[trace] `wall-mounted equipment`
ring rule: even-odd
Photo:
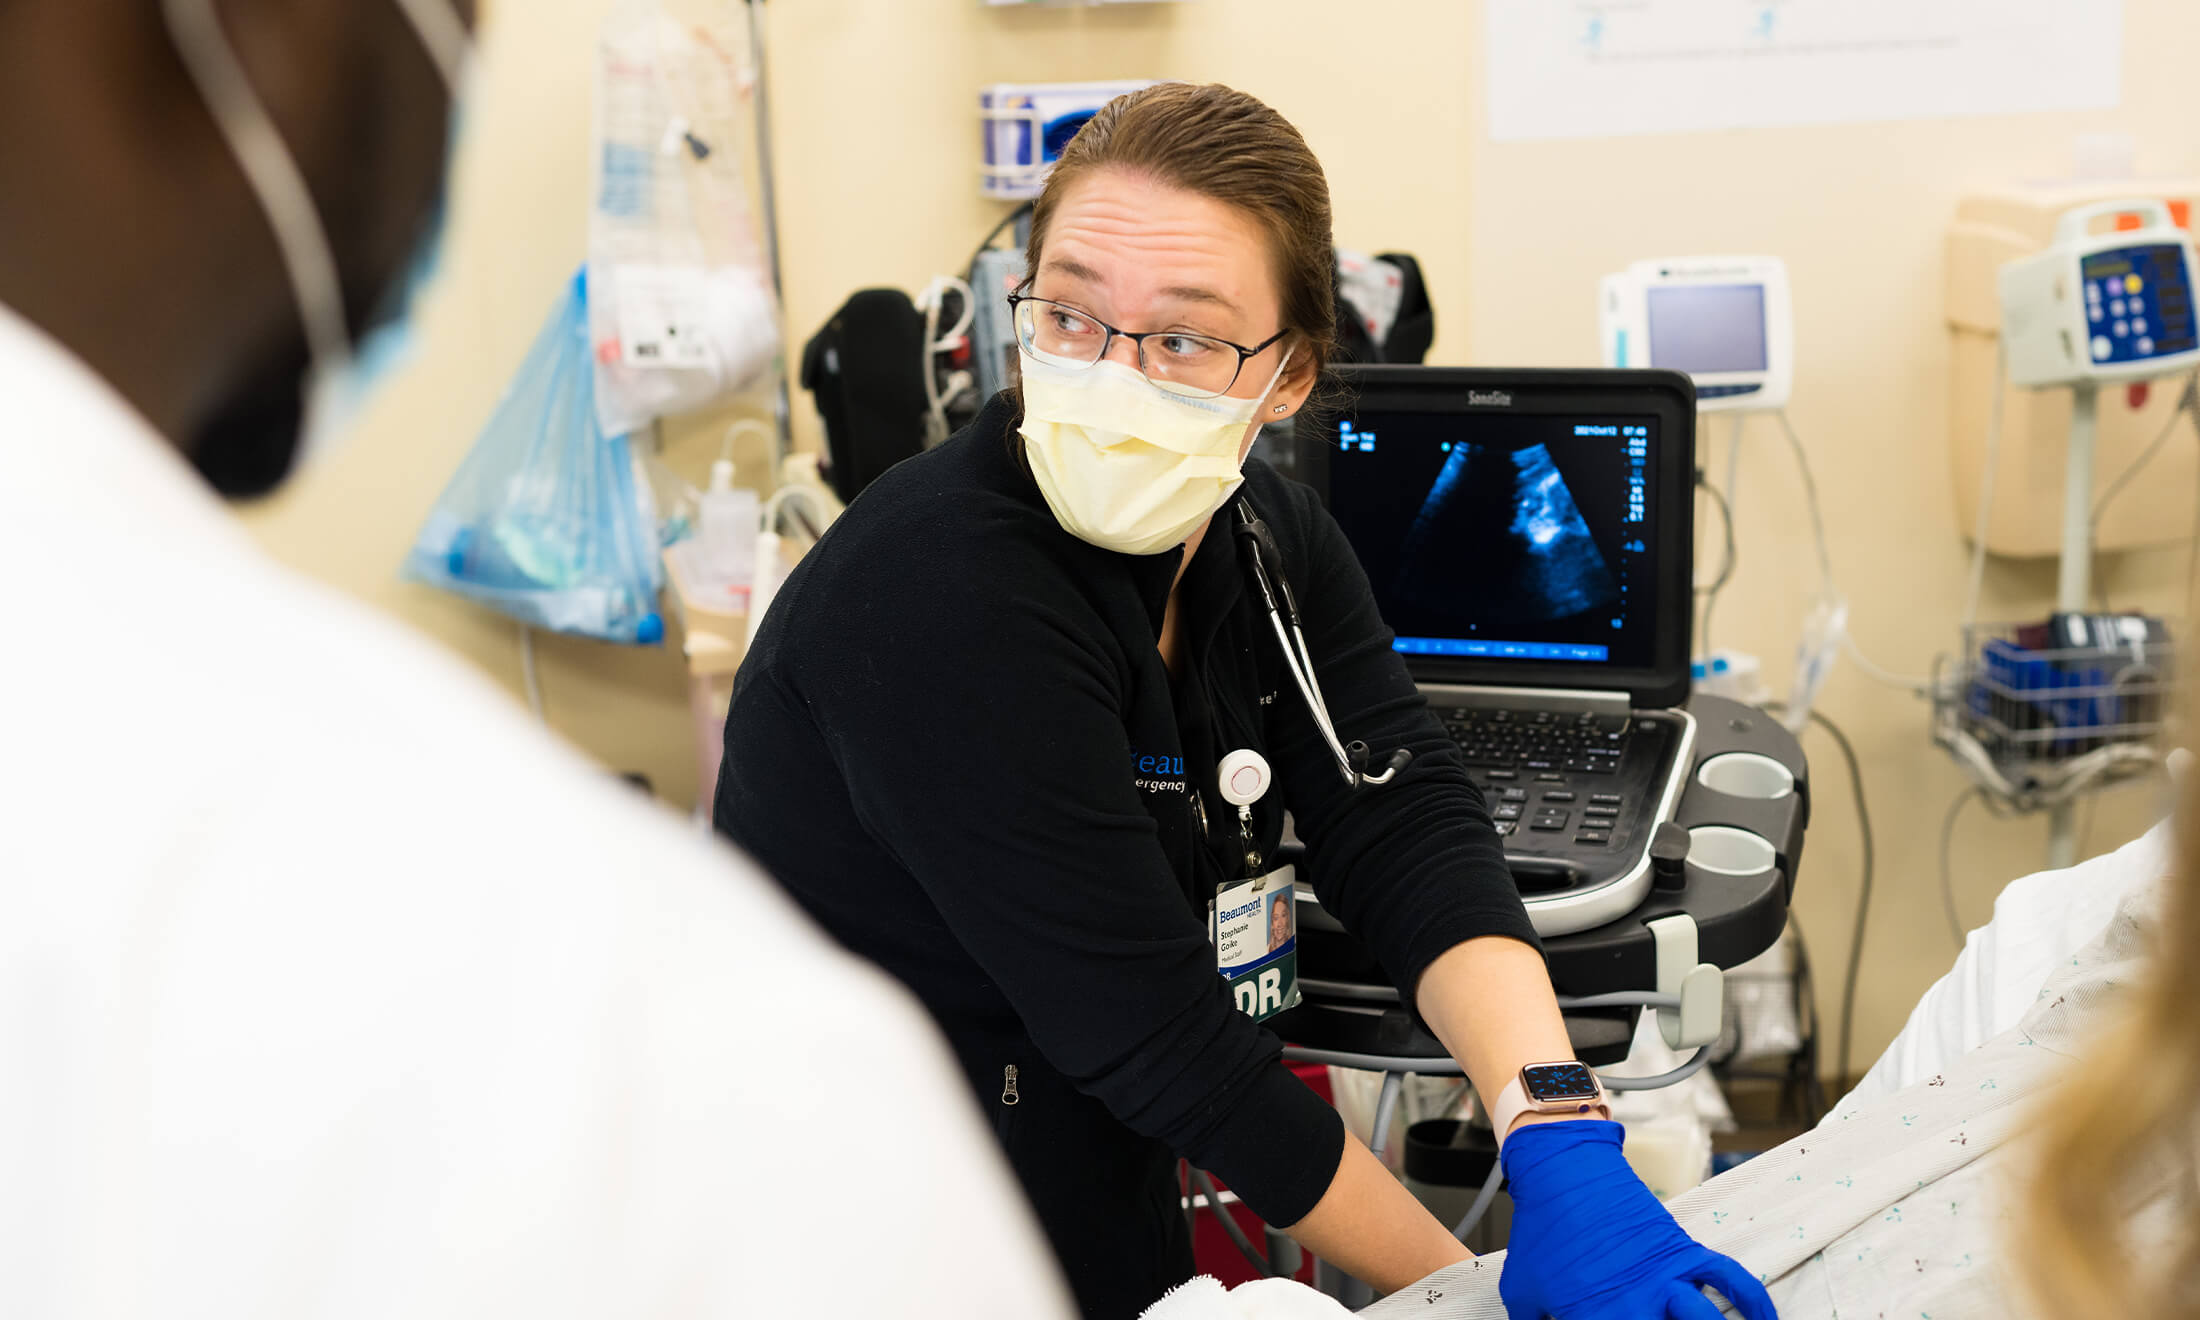
[[[1794,372],[1793,320],[1786,267],[1778,257],[1701,256],[1640,261],[1604,280],[1600,292],[1600,327],[1605,366],[1679,370],[1696,383],[1698,412],[1784,408],[1791,392]]]
[[[2195,260],[2190,236],[2174,224],[2167,204],[2159,200],[2096,203],[2064,214],[2047,250],[2002,266],[1997,280],[2009,383],[2020,386],[2083,385],[2160,378],[2200,364],[2200,309],[2195,308]],[[2128,219],[2138,227],[2095,230],[2098,223]]]
[[[1999,410],[1999,473],[1984,541],[1991,554],[2014,557],[2054,557],[2062,548],[2067,446],[2075,400],[2071,388],[2024,380],[2076,380],[2078,372],[2055,363],[2077,361],[2094,384],[2127,382],[2098,398],[2094,460],[2103,474],[2125,470],[2173,422],[2179,391],[2130,379],[2131,364],[2154,358],[2142,375],[2159,375],[2164,344],[2151,303],[2141,308],[2146,332],[2135,334],[2126,279],[2125,331],[2097,371],[2093,364],[2092,326],[2103,325],[2113,347],[2117,342],[2115,300],[2100,282],[2111,277],[2104,266],[2091,284],[2101,294],[2102,322],[2091,322],[2082,263],[2087,255],[2067,248],[2046,263],[2061,269],[2068,304],[2052,319],[2052,286],[2020,331],[2028,345],[2009,344],[2008,372],[1996,388],[2004,325],[2002,269],[2046,256],[2067,213],[2091,207],[2086,233],[2096,252],[2148,245],[2139,237],[2150,230],[2162,239],[2161,210],[2181,232],[2200,198],[2200,179],[2041,184],[1969,196],[1959,204],[1946,249],[1946,312],[1950,335],[1950,450],[1958,527],[1976,526],[1990,431]],[[2190,443],[2171,443],[2149,462],[2146,478],[2119,493],[2115,512],[2094,529],[2096,551],[2113,553],[2182,541],[2189,525],[2200,454]],[[2064,359],[2059,333],[2072,331],[2072,353]],[[2085,316],[2082,340],[2070,314]],[[2142,301],[2151,292],[2142,273]]]
[[[1103,106],[1118,96],[1153,85],[1151,79],[1103,82],[994,84],[979,91],[979,110],[983,132],[982,195],[999,200],[1029,200],[1037,197],[1046,175],[1076,132]]]

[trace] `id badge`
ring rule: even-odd
[[[1210,908],[1210,935],[1217,954],[1219,972],[1228,984],[1239,1009],[1259,1022],[1296,1006],[1301,1001],[1296,981],[1296,916],[1293,885],[1288,870],[1220,890]]]

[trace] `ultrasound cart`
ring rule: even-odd
[[[1347,367],[1352,404],[1335,417],[1300,427],[1296,463],[1350,539],[1415,681],[1456,741],[1491,810],[1545,953],[1577,1057],[1599,1067],[1624,1059],[1644,1008],[1654,1008],[1666,1044],[1691,1053],[1682,1067],[1658,1079],[1606,1079],[1615,1089],[1672,1083],[1702,1068],[1721,1027],[1723,972],[1771,948],[1784,929],[1811,808],[1808,767],[1797,739],[1763,712],[1719,697],[1689,695],[1689,639],[1693,614],[1694,389],[1685,375],[1655,371],[1498,371],[1417,367]],[[1415,1020],[1371,954],[1300,887],[1299,1007],[1271,1021],[1293,1059],[1386,1073],[1373,1139],[1382,1147],[1405,1074],[1458,1076],[1458,1064]]]

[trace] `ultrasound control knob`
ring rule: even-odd
[[[1665,822],[1657,826],[1649,849],[1655,888],[1661,891],[1680,891],[1686,887],[1686,863],[1692,841],[1688,831],[1677,823]]]

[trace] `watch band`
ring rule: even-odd
[[[1588,1112],[1601,1109],[1609,1117],[1609,1107],[1602,1097],[1601,1082],[1599,1098],[1595,1101],[1569,1105],[1542,1105],[1529,1097],[1521,1077],[1516,1074],[1500,1092],[1491,1106],[1491,1119],[1497,1142],[1501,1148],[1511,1129],[1522,1116],[1531,1112],[1546,1113]]]

